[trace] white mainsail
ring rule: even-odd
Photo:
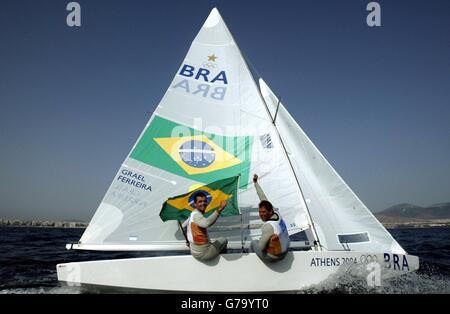
[[[282,137],[298,178],[322,246],[327,250],[349,250],[389,252],[405,254],[403,249],[385,229],[333,168],[292,117],[266,83],[260,78],[260,88],[269,109],[273,114],[277,111],[276,125]]]
[[[169,197],[185,193],[198,186],[231,176],[240,175],[240,188],[239,201],[245,224],[259,222],[259,217],[252,211],[258,204],[257,196],[251,182],[252,173],[259,173],[261,184],[269,199],[278,207],[286,222],[290,233],[308,229],[311,225],[304,200],[289,162],[258,86],[251,74],[237,45],[217,9],[213,9],[191,46],[188,53],[168,89],[130,153],[123,163],[79,243],[79,248],[105,245],[123,248],[127,246],[141,247],[147,245],[159,248],[185,242],[176,222],[162,222],[159,216],[161,205]],[[240,221],[221,219],[217,223],[220,233],[232,240],[241,240],[241,230],[229,227]],[[249,237],[258,235],[259,231],[250,229],[244,236]]]

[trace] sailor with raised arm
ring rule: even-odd
[[[213,259],[226,249],[228,241],[226,238],[222,237],[211,243],[206,229],[214,224],[227,204],[227,200],[223,200],[220,205],[209,217],[205,218],[204,215],[208,206],[207,197],[203,192],[198,192],[194,194],[194,199],[195,209],[183,224],[183,228],[187,227],[187,236],[191,253],[196,259],[204,261]]]
[[[261,239],[252,241],[251,246],[252,251],[256,253],[264,262],[275,262],[283,259],[288,252],[290,241],[286,226],[284,221],[279,213],[268,200],[258,182],[258,175],[254,174],[253,180],[257,194],[260,200],[259,207],[259,216],[264,223],[261,230],[262,232]]]

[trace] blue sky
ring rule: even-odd
[[[304,1],[139,1],[135,0],[81,1],[82,23],[81,28],[69,28],[65,22],[67,1],[56,0],[2,0],[0,11],[0,168],[1,172],[0,217],[39,219],[90,219],[122,162],[163,95],[195,36],[212,8],[217,6],[243,51],[260,74],[283,99],[285,106],[330,162],[369,208],[376,211],[398,203],[406,202],[422,205],[450,201],[450,22],[448,1],[380,1],[382,12],[382,28],[369,28],[365,22],[367,1],[354,0]]]

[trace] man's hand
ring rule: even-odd
[[[219,214],[222,212],[227,205],[227,201],[226,200],[222,200],[220,205],[218,209],[217,210]]]
[[[256,175],[255,173],[253,177],[253,182],[256,183],[257,183],[258,177],[257,173]]]

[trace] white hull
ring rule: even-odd
[[[93,285],[122,288],[168,291],[213,292],[217,293],[226,292],[283,292],[298,291],[319,286],[341,272],[350,269],[356,269],[356,280],[366,279],[367,275],[377,267],[371,264],[371,270],[366,269],[371,261],[379,261],[381,277],[385,278],[397,276],[419,269],[419,260],[416,256],[387,253],[370,253],[347,251],[340,252],[318,251],[292,251],[281,262],[268,264],[264,263],[253,253],[224,254],[210,262],[200,262],[189,255],[124,259],[58,264],[57,269],[58,280],[74,286],[81,285]]]

